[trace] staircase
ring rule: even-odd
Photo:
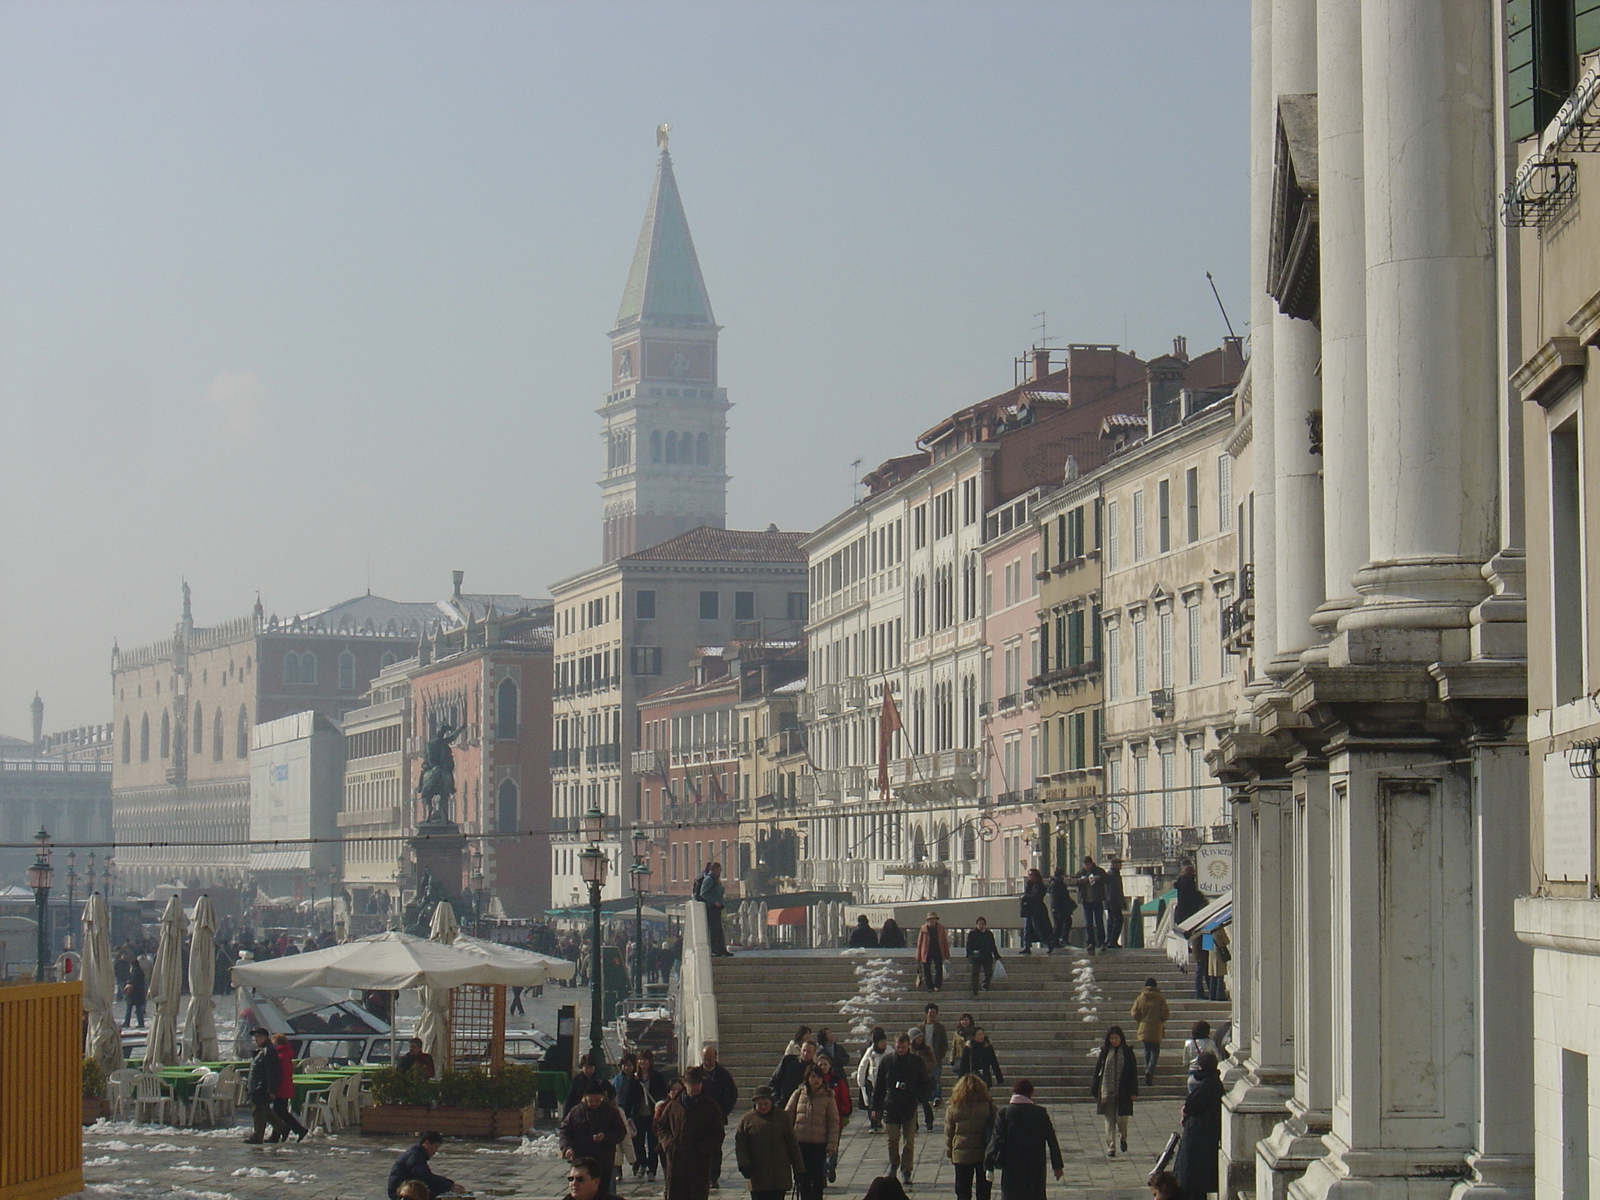
[[[1194,1020],[1206,1019],[1215,1027],[1230,1018],[1228,1002],[1194,1001],[1192,980],[1157,950],[1120,950],[1090,958],[1077,948],[1054,955],[1005,956],[1008,979],[971,1001],[965,960],[959,960],[937,996],[916,989],[916,964],[910,951],[756,951],[714,961],[714,983],[720,1031],[720,1059],[738,1082],[743,1098],[768,1079],[798,1025],[827,1029],[849,1049],[852,1072],[866,1041],[866,1032],[852,1033],[852,1027],[882,1025],[893,1039],[919,1021],[930,997],[940,1003],[942,1020],[951,1030],[962,1012],[972,1012],[993,1042],[1007,1079],[1030,1078],[1040,1101],[1051,1104],[1088,1101],[1096,1053],[1108,1025],[1121,1024],[1143,1063],[1129,1011],[1147,976],[1157,978],[1172,1010],[1154,1087],[1140,1090],[1141,1099],[1178,1101],[1187,1091],[1180,1050]],[[880,984],[843,1014],[839,1006],[863,991],[859,966],[874,972]],[[946,1095],[953,1075],[945,1070]]]

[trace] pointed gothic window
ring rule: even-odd
[[[194,709],[193,720],[192,745],[192,753],[197,757],[203,752],[203,733],[204,735],[202,706],[197,702]]]
[[[299,667],[299,655],[292,651],[285,654],[283,670],[283,683],[288,684],[296,684],[300,682]]]
[[[236,739],[236,758],[243,759],[248,757],[250,745],[250,731],[248,714],[245,706],[241,705],[237,718]]]
[[[497,800],[497,832],[512,832],[518,829],[518,790],[514,781],[506,779],[499,785]]]
[[[339,678],[339,686],[341,690],[353,690],[356,686],[356,660],[354,654],[347,649],[341,652],[338,662]]]
[[[665,463],[674,465],[678,460],[678,435],[670,430],[666,435],[665,442]]]
[[[313,685],[317,683],[318,666],[316,655],[308,650],[300,656],[299,683]]]
[[[140,762],[149,762],[150,754],[150,727],[148,714],[141,716],[140,751]]]
[[[507,678],[502,681],[497,689],[496,708],[496,737],[500,739],[515,739],[518,734],[519,712],[519,699],[517,686],[513,680]]]
[[[659,463],[663,461],[662,454],[662,436],[660,431],[652,431],[650,436],[651,450],[651,461],[654,463]]]
[[[702,432],[697,437],[696,441],[695,460],[698,465],[710,465],[710,458],[709,439],[707,434]]]
[[[121,762],[128,765],[131,761],[131,725],[129,719],[125,716],[122,731]]]
[[[167,759],[171,753],[171,730],[170,713],[163,711],[161,722],[159,748],[161,759]]]
[[[212,737],[212,761],[221,761],[223,757],[224,741],[224,724],[222,710],[219,706],[214,715]]]

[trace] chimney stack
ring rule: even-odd
[[[1186,337],[1182,336],[1176,336],[1173,340],[1173,353],[1174,357],[1187,361],[1187,346]]]
[[[464,577],[464,570],[457,569],[452,571],[453,587],[453,598],[455,602],[459,604],[462,599],[462,588]]]
[[[1050,350],[1035,348],[1032,354],[1033,364],[1033,382],[1038,383],[1050,374]]]

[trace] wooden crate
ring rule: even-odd
[[[0,986],[0,1200],[50,1200],[82,1190],[82,983],[72,982]]]

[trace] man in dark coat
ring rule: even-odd
[[[1079,899],[1085,914],[1085,942],[1087,950],[1092,954],[1105,944],[1106,936],[1104,913],[1106,892],[1105,873],[1094,861],[1092,857],[1086,855],[1083,859],[1081,868],[1075,879],[1079,889]]]
[[[408,1181],[415,1180],[423,1183],[434,1197],[449,1193],[459,1193],[465,1190],[463,1186],[433,1172],[428,1162],[443,1144],[443,1134],[431,1131],[423,1133],[419,1142],[408,1149],[392,1164],[387,1183],[388,1200],[398,1200],[398,1187]]]
[[[1195,1081],[1182,1107],[1182,1135],[1173,1170],[1187,1196],[1202,1196],[1218,1191],[1218,1160],[1221,1136],[1221,1116],[1224,1088],[1221,1082],[1216,1056],[1208,1051],[1199,1055],[1193,1075]]]
[[[866,914],[859,914],[855,927],[851,930],[847,943],[848,948],[859,948],[876,949],[879,945],[877,933],[873,929]]]
[[[1064,864],[1058,864],[1049,885],[1050,908],[1058,946],[1070,945],[1070,935],[1077,903],[1072,896],[1072,890],[1066,877]]]
[[[928,1086],[927,1071],[922,1059],[911,1051],[911,1037],[903,1033],[898,1039],[894,1051],[885,1057],[878,1066],[870,1115],[875,1124],[881,1118],[888,1132],[889,1167],[887,1173],[892,1178],[898,1172],[903,1183],[911,1184],[917,1123],[917,1105]],[[901,1148],[902,1135],[904,1139],[903,1154]]]
[[[986,919],[980,915],[976,920],[974,929],[969,932],[966,940],[965,953],[971,965],[971,990],[974,997],[978,994],[981,976],[983,990],[988,990],[992,981],[994,964],[1000,957],[993,933],[988,929]]]
[[[254,1050],[247,1078],[246,1092],[252,1108],[253,1134],[245,1141],[250,1144],[262,1144],[268,1123],[273,1127],[273,1141],[280,1141],[287,1135],[288,1127],[273,1109],[273,1101],[276,1096],[281,1066],[277,1048],[270,1043],[268,1031],[258,1028],[252,1031]]]
[[[1121,873],[1121,859],[1114,857],[1109,860],[1108,869],[1105,874],[1105,912],[1106,934],[1103,949],[1113,949],[1119,946],[1125,917],[1126,901]]]
[[[719,1064],[717,1048],[707,1043],[702,1049],[701,1068],[706,1074],[705,1089],[720,1109],[725,1123],[732,1117],[740,1092],[730,1072]],[[723,1152],[722,1143],[719,1139],[715,1149],[711,1175],[713,1186],[720,1187],[720,1182]]]
[[[691,1067],[684,1075],[685,1091],[678,1099],[670,1103],[662,1119],[661,1148],[668,1165],[664,1200],[707,1200],[714,1175],[714,1166],[720,1159],[725,1127],[725,1116],[717,1101],[709,1094],[707,1072],[701,1067]]]
[[[1046,1194],[1045,1155],[1048,1149],[1053,1176],[1059,1181],[1063,1176],[1064,1164],[1052,1121],[1047,1112],[1033,1101],[1033,1085],[1025,1078],[1014,1083],[1010,1103],[1000,1109],[993,1126],[985,1159],[987,1169],[1001,1171],[1001,1195],[1004,1200],[1043,1200]]]
[[[1020,913],[1023,923],[1021,954],[1030,954],[1031,941],[1038,940],[1048,953],[1056,948],[1056,942],[1048,911],[1048,890],[1040,871],[1036,868],[1030,870],[1026,879],[1020,904]]]
[[[592,1158],[601,1171],[601,1192],[611,1193],[617,1148],[627,1136],[627,1128],[619,1108],[614,1104],[607,1103],[609,1093],[598,1080],[590,1085],[581,1102],[567,1113],[560,1125],[560,1144],[563,1156],[570,1162],[582,1158]]]

